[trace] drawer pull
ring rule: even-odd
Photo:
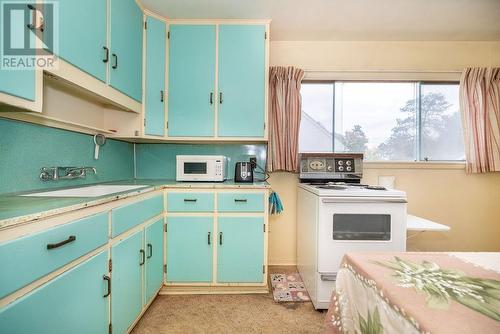
[[[240,203],[246,203],[247,201],[247,199],[234,199],[235,202]]]
[[[47,244],[47,249],[52,249],[60,247],[68,243],[72,242],[76,240],[76,236],[72,235],[68,237],[68,239],[62,241],[57,243],[51,244]]]
[[[149,256],[148,254],[147,257],[148,259],[152,257],[153,253],[153,248],[152,244],[148,243],[147,246]]]
[[[103,296],[104,298],[110,296],[111,292],[111,278],[109,276],[105,275],[104,274],[103,278],[107,283],[107,293],[104,295]]]
[[[208,246],[209,245],[211,245],[211,232],[208,232],[207,239]]]
[[[219,244],[222,245],[223,243],[223,234],[221,231],[219,234]]]
[[[141,257],[141,262],[139,264],[140,266],[144,265],[145,261],[145,252],[142,248],[140,251]]]
[[[198,200],[196,199],[184,199],[184,202],[195,202]]]

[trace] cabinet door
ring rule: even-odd
[[[35,70],[25,68],[12,70],[0,69],[0,92],[31,101],[35,101]],[[10,11],[10,15],[5,15],[10,21],[2,22],[2,24],[10,24],[10,44],[2,39],[2,50],[7,47],[14,49],[22,47],[26,44],[25,38],[29,36],[29,44],[34,43],[35,39],[34,35],[25,23],[25,17],[31,15],[30,11],[25,3],[18,3],[16,10]],[[7,56],[2,59],[3,62],[11,59]],[[4,102],[2,98],[0,95],[0,102]],[[35,55],[33,51],[29,56]]]
[[[266,29],[264,25],[219,25],[219,84],[219,95],[218,120],[218,135],[226,137],[264,137],[265,101],[265,33]]]
[[[144,304],[147,304],[154,296],[163,283],[163,264],[164,260],[163,253],[164,223],[164,220],[163,218],[149,225],[145,229],[145,249],[146,253],[145,288],[145,297]]]
[[[146,42],[146,85],[145,118],[145,133],[148,135],[164,136],[165,130],[165,104],[164,106],[165,97],[166,37],[166,26],[164,22],[151,17],[147,17]]]
[[[215,79],[216,29],[214,25],[170,25],[169,68],[168,132],[168,137],[209,137],[214,136],[214,106],[216,102]]]
[[[0,310],[0,333],[19,334],[31,333],[48,334],[79,333],[83,334],[92,333],[108,333],[109,315],[109,297],[104,297],[107,292],[107,282],[103,279],[104,275],[108,275],[108,252],[104,251],[71,269]]]
[[[63,1],[58,1],[59,15],[58,14],[59,26],[58,32],[59,40],[59,56],[64,60],[102,81],[106,81],[106,69],[107,65],[106,61],[107,33],[107,0],[88,0],[84,1],[76,0],[65,0]]]
[[[141,102],[142,98],[142,47],[143,25],[143,16],[142,12],[134,0],[110,0],[110,14],[109,18],[110,22],[110,85],[120,91],[138,101]]]
[[[264,232],[263,228],[264,220],[262,217],[220,217],[218,220],[218,232],[217,247],[218,263],[217,282],[263,282],[264,246]]]
[[[142,246],[143,232],[139,231],[116,244],[112,246],[111,255],[113,263],[112,274],[112,300],[111,302],[113,333],[125,333],[140,313],[142,308],[142,264],[145,256],[142,252]]]
[[[167,217],[167,281],[172,282],[212,282],[212,255],[213,233],[213,217]]]

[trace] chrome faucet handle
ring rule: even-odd
[[[39,176],[40,180],[45,181],[55,180],[56,182],[59,178],[58,172],[59,168],[60,167],[42,167],[40,170],[40,174]]]

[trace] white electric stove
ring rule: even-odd
[[[360,184],[361,173],[357,170],[341,178],[337,172],[329,173],[325,153],[316,159],[309,154],[306,158],[310,166],[320,166],[324,169],[323,174],[314,169],[314,180],[310,183],[307,177],[302,178],[298,186],[297,219],[297,266],[316,309],[328,308],[337,275],[343,257],[347,252],[392,251],[406,251],[406,194],[402,191]],[[357,157],[351,158],[343,154],[339,159],[343,159],[345,165],[346,159],[361,159]],[[337,159],[333,153],[331,163],[339,164]],[[301,176],[307,173],[302,163],[301,165]],[[349,165],[361,165],[358,161]],[[342,180],[342,182],[331,182],[331,180]]]

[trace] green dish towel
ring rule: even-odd
[[[272,214],[281,214],[283,211],[283,205],[277,193],[273,191],[270,195],[269,198],[269,213]]]

